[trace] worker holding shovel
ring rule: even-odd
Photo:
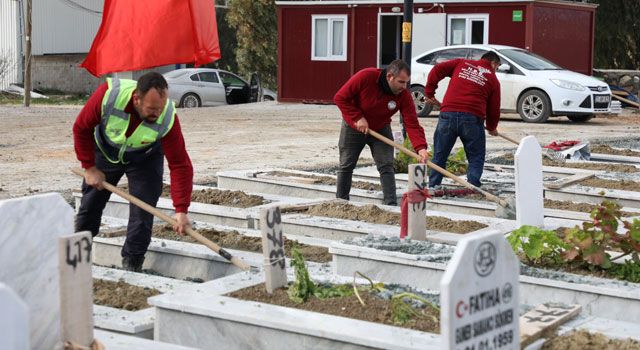
[[[468,182],[480,188],[486,152],[485,126],[490,135],[498,136],[497,126],[500,118],[500,84],[495,74],[495,70],[500,66],[500,57],[494,52],[489,51],[482,56],[480,60],[456,59],[436,64],[429,74],[425,90],[426,102],[431,104],[440,106],[440,113],[437,126],[434,135],[434,156],[432,162],[441,167],[445,168],[448,157],[458,137],[461,139],[469,164],[467,174]],[[451,77],[442,105],[434,96],[439,82],[446,77]],[[443,174],[431,170],[429,177],[429,187],[432,188],[441,184]]]
[[[337,186],[336,197],[348,200],[351,187],[353,170],[365,145],[369,145],[379,173],[384,197],[384,204],[397,206],[395,175],[393,166],[394,156],[393,147],[367,134],[370,129],[392,139],[391,118],[399,110],[410,140],[422,163],[428,159],[427,145],[423,129],[418,122],[414,103],[410,94],[407,90],[410,74],[410,67],[401,60],[395,60],[385,69],[367,68],[360,71],[350,78],[335,95],[334,101],[341,111],[343,119],[339,141],[340,166],[337,175]]]
[[[174,229],[183,235],[190,224],[186,213],[190,204],[193,178],[193,169],[185,145],[174,103],[167,98],[168,84],[160,73],[151,72],[140,77],[137,82],[133,80],[110,78],[94,92],[78,116],[73,127],[74,147],[78,159],[85,170],[81,203],[76,219],[76,232],[88,230],[95,236],[99,230],[102,213],[111,193],[103,188],[103,181],[116,186],[122,176],[126,174],[130,193],[154,207],[161,195],[165,155],[169,164],[171,183],[171,195],[176,212]],[[121,253],[123,267],[128,270],[141,271],[144,257],[151,240],[153,215],[131,204],[126,239]]]

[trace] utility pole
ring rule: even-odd
[[[411,66],[412,36],[413,3],[413,0],[404,0],[403,14],[402,35],[402,58],[407,65]],[[402,129],[402,134],[406,139],[406,131],[403,123],[403,119],[400,118]],[[407,84],[407,88],[411,87],[410,80]]]
[[[25,43],[24,66],[24,106],[28,108],[30,104],[31,78],[31,51],[32,15],[32,0],[26,0],[26,13],[24,21],[25,21]]]

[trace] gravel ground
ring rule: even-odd
[[[188,150],[194,166],[196,183],[214,183],[216,172],[222,170],[282,167],[301,169],[328,169],[336,166],[338,161],[337,143],[340,126],[340,112],[334,105],[282,104],[274,102],[183,110],[178,110]],[[72,125],[82,106],[33,106],[29,108],[9,105],[0,105],[0,122],[4,126],[0,130],[0,199],[52,191],[60,192],[69,197],[71,190],[79,188],[80,180],[69,172],[69,168],[79,166],[73,150]],[[557,138],[591,139],[596,138],[627,138],[638,133],[640,126],[640,114],[628,113],[624,115],[594,119],[584,124],[573,123],[564,118],[552,118],[547,124],[525,124],[515,115],[506,115],[499,127],[500,131],[515,138],[522,138],[528,133],[536,135],[541,142],[549,142]],[[511,144],[499,138],[488,137],[488,148],[494,150],[512,148]],[[431,144],[436,117],[419,119],[426,131],[427,139]],[[394,116],[393,128],[399,130],[398,117]],[[371,160],[370,152],[365,150],[363,159]],[[168,169],[164,177],[168,181]]]

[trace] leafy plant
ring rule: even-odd
[[[571,246],[563,255],[567,261],[583,261],[591,265],[599,266],[606,269],[612,267],[612,261],[627,255],[631,255],[634,262],[640,262],[640,220],[635,219],[631,222],[621,220],[621,207],[615,202],[604,200],[601,205],[591,211],[590,217],[594,221],[582,223],[582,227],[578,226],[567,231],[564,241]],[[623,252],[614,259],[606,252],[614,250]],[[617,233],[620,221],[627,231],[623,234]]]
[[[517,254],[521,249],[529,263],[538,264],[551,263],[555,264],[561,260],[561,255],[565,249],[569,247],[562,239],[558,237],[556,232],[544,230],[534,226],[524,225],[511,233],[507,238],[512,248]]]
[[[608,272],[614,277],[616,278],[634,283],[640,283],[640,264],[634,261],[627,260],[623,263],[619,264],[612,264]]]
[[[412,293],[405,292],[394,295],[391,299],[392,313],[392,319],[395,324],[403,325],[418,318],[423,318],[428,317],[420,310],[410,304],[411,300],[415,300],[430,306],[439,311],[438,307],[426,299]],[[431,315],[432,320],[436,323],[438,322],[437,318]]]
[[[395,173],[408,173],[408,166],[411,164],[415,164],[419,162],[415,158],[408,155],[402,152],[398,152],[394,161],[394,169]],[[403,146],[408,149],[412,150],[413,148],[409,138],[406,138],[403,143]]]
[[[446,165],[446,169],[450,172],[456,175],[461,175],[467,173],[467,163],[466,154],[464,148],[459,148],[457,151],[448,157]]]
[[[316,286],[310,278],[305,262],[304,258],[299,249],[294,247],[292,250],[292,258],[289,264],[294,268],[295,280],[289,287],[287,292],[291,300],[297,303],[301,303],[305,302],[313,295],[316,290]]]

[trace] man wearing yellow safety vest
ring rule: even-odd
[[[77,157],[85,171],[82,187],[83,196],[76,220],[76,232],[89,230],[94,236],[98,234],[103,210],[110,196],[110,192],[102,189],[103,180],[115,186],[123,175],[127,175],[129,192],[152,206],[156,205],[162,191],[164,156],[168,161],[171,183],[171,196],[176,212],[177,225],[173,228],[182,235],[189,224],[187,213],[192,192],[193,170],[185,145],[174,103],[167,98],[168,86],[162,74],[151,72],[140,77],[137,81],[125,79],[110,78],[94,92],[78,116],[73,126],[74,146]],[[151,240],[153,216],[134,205],[130,205],[126,240],[121,252],[123,268],[141,272],[144,256]]]

